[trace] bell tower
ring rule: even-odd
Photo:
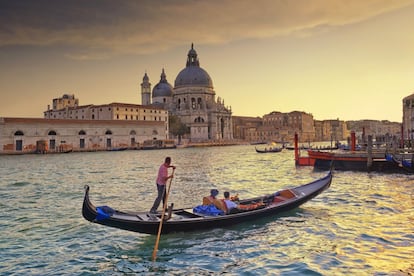
[[[150,105],[151,103],[151,84],[149,81],[149,76],[148,78],[146,71],[145,74],[143,78],[143,82],[141,84],[141,104],[144,105]]]

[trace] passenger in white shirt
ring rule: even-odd
[[[225,193],[224,191],[224,203],[226,204],[227,212],[228,213],[230,213],[231,210],[235,208],[238,208],[238,203],[237,205],[234,201],[230,200],[230,193],[226,191]]]

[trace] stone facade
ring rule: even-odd
[[[257,142],[261,142],[262,137],[259,137],[259,135],[257,131],[258,128],[263,125],[263,121],[261,117],[234,116],[232,117],[233,127],[233,135],[235,139],[247,141],[252,143]]]
[[[356,138],[363,143],[367,141],[368,135],[371,135],[376,141],[380,141],[388,139],[392,137],[399,139],[401,138],[401,123],[387,121],[387,120],[380,121],[378,120],[360,120],[358,121],[347,121],[347,128],[351,131],[355,132]]]
[[[167,139],[167,133],[164,121],[100,120],[49,119],[35,118],[0,118],[0,153],[28,153],[35,152],[39,146],[39,142],[46,143],[49,152],[58,152],[67,150],[82,151],[112,150],[120,148],[136,148],[146,140],[151,139]]]
[[[315,136],[315,132],[313,120],[313,116],[304,112],[295,111],[287,113],[283,113],[274,111],[270,113],[263,116],[263,126],[260,130],[263,134],[262,136],[266,137],[272,141],[279,141],[283,142],[290,141],[294,135],[296,131],[299,135],[303,141],[314,141]]]
[[[322,121],[314,120],[311,114],[296,111],[287,113],[277,112],[274,111],[261,117],[251,117],[233,116],[233,132],[236,139],[244,140],[253,143],[274,141],[281,142],[293,142],[295,133],[297,133],[301,142],[328,141],[332,140],[337,141],[346,140],[350,134],[345,121],[335,120],[326,120]]]
[[[83,106],[59,105],[60,109],[49,109],[44,112],[44,119],[65,119],[88,120],[112,120],[153,121],[161,121],[166,122],[166,126],[168,127],[168,111],[159,106],[153,105],[141,105],[122,103],[109,103],[111,104],[99,105],[85,105]]]
[[[314,121],[315,131],[315,141],[341,141],[345,140],[350,136],[350,132],[349,132],[345,121],[342,121],[338,119],[334,120],[325,120],[321,121],[317,120]]]

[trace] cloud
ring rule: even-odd
[[[61,1],[46,0],[28,1],[23,0],[15,1],[11,0],[0,2],[0,46],[28,45],[33,46],[63,46],[72,48],[72,52],[67,54],[67,57],[79,59],[101,59],[116,54],[134,53],[144,54],[163,51],[189,41],[195,41],[199,44],[216,44],[245,39],[257,39],[289,35],[311,35],[315,32],[358,22],[414,4],[414,0],[362,0],[298,0],[294,1],[282,0],[237,0],[215,0],[209,1],[177,0],[163,1],[159,0],[123,1],[101,0],[84,0]]]

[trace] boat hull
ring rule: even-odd
[[[275,148],[268,150],[262,150],[255,148],[256,152],[259,153],[277,153],[282,151],[282,148]]]

